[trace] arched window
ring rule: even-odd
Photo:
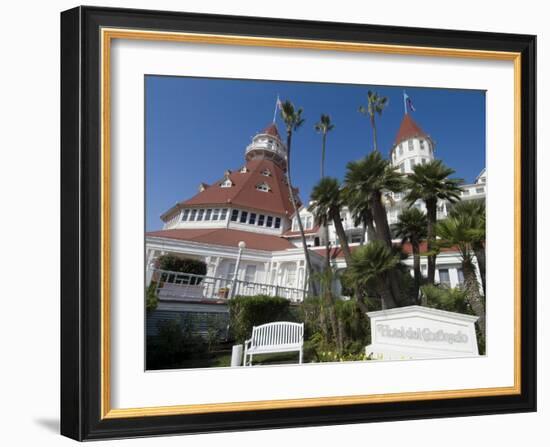
[[[269,177],[270,175],[271,177],[271,171],[269,169],[265,169],[261,171],[261,175]]]

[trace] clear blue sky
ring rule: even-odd
[[[293,183],[300,188],[302,199],[307,200],[314,184],[319,180],[321,144],[321,136],[315,132],[314,126],[322,113],[329,114],[335,126],[327,140],[326,174],[343,180],[347,162],[364,156],[372,149],[372,131],[368,120],[357,111],[360,105],[366,105],[367,90],[374,90],[389,98],[389,104],[381,117],[377,117],[378,140],[380,151],[387,156],[404,114],[403,105],[403,86],[392,87],[291,82],[236,80],[151,76],[147,76],[145,81],[146,115],[146,231],[162,228],[159,215],[178,202],[197,194],[199,182],[210,183],[220,178],[226,169],[236,169],[243,165],[245,149],[254,135],[271,123],[277,94],[304,109],[305,123],[293,136]],[[485,91],[419,88],[406,86],[406,90],[413,102],[416,112],[411,112],[414,119],[436,143],[436,157],[457,171],[456,176],[471,183],[485,165]],[[284,138],[284,129],[278,116],[279,131]]]

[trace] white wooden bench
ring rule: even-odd
[[[287,352],[299,352],[299,362],[301,365],[303,358],[303,343],[304,323],[282,322],[274,322],[258,326],[253,327],[251,338],[244,343],[244,353],[243,366],[252,366],[253,355]]]

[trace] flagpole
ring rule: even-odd
[[[407,95],[404,89],[403,91],[403,97],[404,113],[407,114],[408,114],[407,105],[406,101]]]
[[[274,113],[273,118],[273,123],[274,125],[276,121],[276,117],[279,101],[280,103],[279,95],[277,95],[277,99],[275,103]]]

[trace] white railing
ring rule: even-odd
[[[239,280],[177,272],[155,269],[152,276],[152,280],[156,285],[157,296],[162,300],[179,300],[228,299],[234,296],[246,296],[263,295],[283,297],[293,302],[299,302],[304,299],[305,293],[304,289],[299,289],[268,284]]]

